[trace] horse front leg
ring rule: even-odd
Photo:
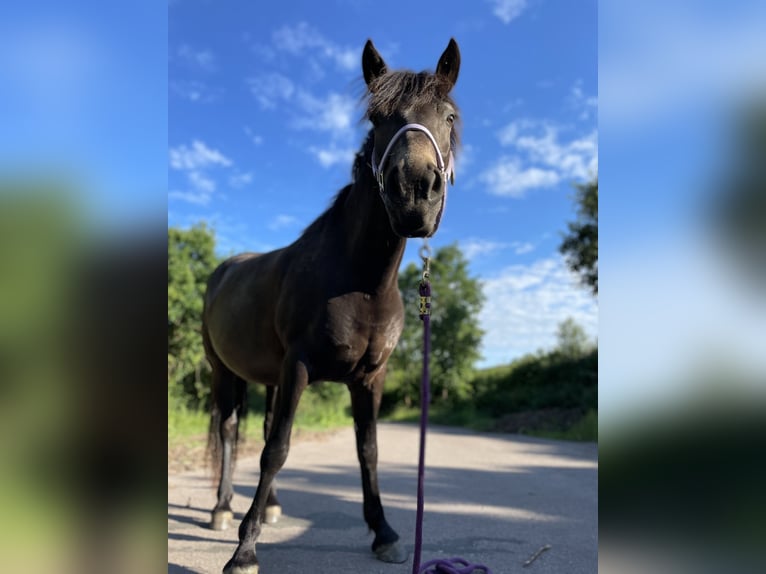
[[[377,558],[385,562],[402,563],[407,560],[408,555],[398,542],[399,536],[386,521],[380,497],[377,472],[378,451],[377,444],[377,420],[381,399],[385,372],[384,368],[371,379],[350,385],[352,411],[355,424],[356,443],[361,472],[363,492],[363,512],[366,523],[375,533],[372,549]]]
[[[283,364],[272,425],[261,456],[259,482],[253,502],[239,527],[239,544],[233,556],[223,569],[223,574],[258,574],[258,561],[256,555],[256,542],[260,533],[271,490],[275,476],[285,463],[288,454],[291,431],[299,400],[308,383],[308,373],[304,362],[288,354]]]

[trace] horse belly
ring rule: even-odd
[[[267,384],[278,384],[284,351],[272,338],[250,337],[233,331],[211,340],[216,353],[226,367],[244,380]]]
[[[207,320],[211,344],[224,365],[238,376],[247,381],[269,384],[278,384],[284,349],[274,328],[274,312],[267,290],[260,288],[254,280],[237,282],[231,281],[223,284],[210,303]],[[261,295],[254,298],[253,293]]]

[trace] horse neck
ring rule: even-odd
[[[355,181],[343,205],[343,226],[348,238],[348,254],[355,273],[363,277],[366,287],[373,291],[380,291],[390,288],[398,288],[398,272],[407,241],[395,234],[392,229],[376,183],[370,171],[364,174]]]

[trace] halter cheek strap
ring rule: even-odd
[[[405,132],[413,130],[423,132],[432,144],[436,152],[437,165],[443,177],[454,184],[454,156],[452,150],[449,151],[448,159],[446,165],[440,149],[434,137],[428,129],[423,124],[412,123],[405,125],[399,129],[391,139],[385,149],[379,163],[375,164],[375,150],[373,146],[372,159],[372,171],[378,183],[381,194],[384,189],[383,175],[385,163],[395,143]]]

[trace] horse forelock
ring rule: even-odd
[[[449,103],[456,111],[458,116],[453,126],[450,138],[453,150],[459,146],[460,140],[460,119],[459,108],[449,94],[452,85],[442,76],[423,71],[418,73],[406,70],[387,72],[374,79],[368,87],[365,96],[367,103],[367,109],[364,117],[369,119],[375,116],[389,117],[404,106],[426,106],[441,102]]]

